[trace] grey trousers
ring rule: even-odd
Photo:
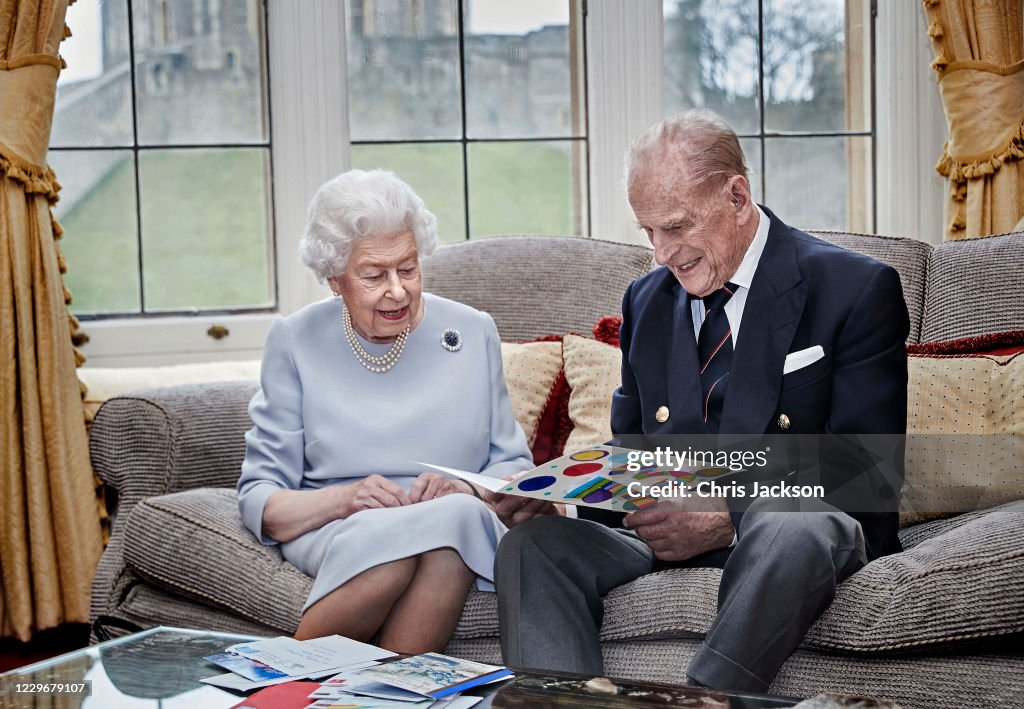
[[[725,558],[718,600],[718,613],[685,675],[692,682],[718,689],[766,691],[779,669],[834,597],[836,585],[867,563],[861,524],[849,516],[819,500],[760,499],[755,501],[742,518],[736,545],[728,555],[712,554],[691,564],[719,566]],[[591,521],[552,517],[536,518],[507,532],[498,549],[495,566],[502,650],[505,663],[516,667],[571,672],[595,676],[604,674],[599,632],[603,617],[603,597],[612,589],[653,571],[658,563],[647,545],[627,530],[614,530]]]

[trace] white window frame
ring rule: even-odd
[[[299,262],[296,253],[308,201],[321,183],[349,167],[345,14],[344,3],[333,0],[268,0],[269,61],[277,273],[279,312],[285,315],[328,294]],[[928,65],[931,53],[919,2],[877,2],[876,49],[877,232],[938,243],[942,237],[944,182],[933,170],[946,128],[937,89]],[[623,155],[631,137],[662,117],[662,71],[663,25],[661,0],[587,0],[590,227],[593,238],[645,244],[625,199],[622,178]],[[97,320],[82,324],[91,341],[82,348],[90,366],[138,366],[224,360],[258,359],[274,313]],[[215,324],[228,328],[229,336],[215,341],[206,332]]]

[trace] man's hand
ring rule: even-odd
[[[508,495],[486,491],[484,499],[492,504],[494,511],[502,522],[510,528],[540,516],[551,515],[564,515],[564,507],[544,500],[524,497],[515,495]]]
[[[355,483],[340,488],[343,497],[341,505],[344,512],[343,517],[347,517],[361,510],[397,507],[411,504],[411,500],[402,487],[393,481],[377,474],[373,474]]]
[[[458,481],[445,477],[438,473],[428,471],[420,474],[414,481],[409,491],[409,498],[412,503],[416,503],[456,493],[463,493],[472,494],[472,491],[468,488],[469,484],[463,481]]]
[[[713,550],[727,547],[732,542],[735,532],[729,512],[723,500],[717,499],[696,501],[661,499],[656,506],[628,514],[623,521],[624,525],[634,530],[637,534],[654,552],[656,557],[663,561],[683,561]]]
[[[499,519],[509,528],[516,526],[536,517],[548,515],[565,515],[564,505],[556,505],[545,500],[505,494],[488,491],[484,491],[484,499],[491,504]],[[525,471],[516,475],[510,476],[505,479],[511,481],[517,479],[530,471]]]

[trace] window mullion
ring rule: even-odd
[[[597,238],[624,242],[647,243],[635,226],[633,215],[625,198],[622,174],[623,159],[631,138],[662,118],[663,94],[663,24],[661,0],[632,0],[628,3],[617,0],[589,0],[587,14],[588,68],[588,131],[590,155],[591,235]]]
[[[350,166],[345,23],[345,6],[333,0],[305,0],[301,2],[269,2],[268,38],[273,120],[272,131],[279,307],[285,315],[327,294],[297,259],[298,242],[304,229],[306,207],[319,186]]]

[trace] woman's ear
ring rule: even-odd
[[[341,295],[341,275],[326,279],[326,283],[331,290],[333,295],[337,296]]]

